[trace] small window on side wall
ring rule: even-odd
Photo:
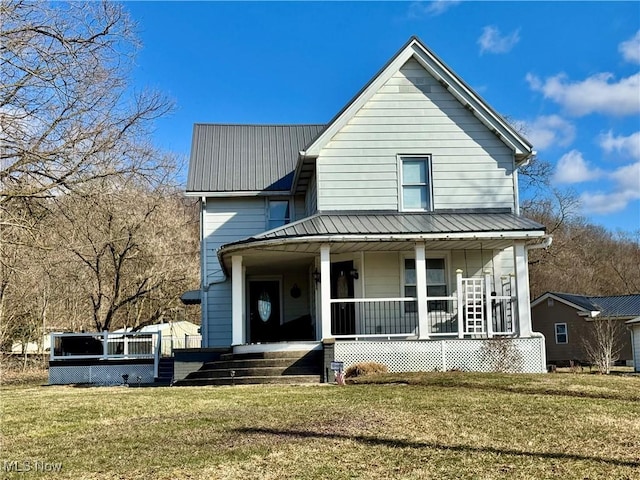
[[[567,324],[565,323],[556,323],[555,326],[555,335],[556,343],[559,344],[566,344],[568,343],[568,339]]]
[[[426,156],[422,157],[400,157],[400,164],[401,188],[400,195],[401,211],[428,211],[432,209],[431,202],[431,180],[430,157]]]
[[[267,229],[270,230],[284,225],[290,223],[290,209],[289,200],[281,199],[274,200],[268,199],[268,214]]]

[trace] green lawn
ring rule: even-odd
[[[454,373],[428,373],[377,377],[371,383],[343,386],[168,387],[162,388],[4,386],[0,388],[2,407],[2,470],[28,465],[62,463],[61,473],[30,472],[21,474],[2,471],[2,478],[146,479],[253,478],[427,478],[438,479],[481,478],[640,479],[640,377],[556,374],[552,375],[513,375]]]

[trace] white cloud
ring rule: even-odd
[[[570,122],[557,115],[551,115],[547,116],[541,116],[530,122],[524,121],[521,123],[524,125],[525,135],[532,143],[536,150],[543,150],[556,145],[566,147],[570,145],[575,138],[576,132],[575,126]]]
[[[605,152],[610,153],[614,152],[626,157],[632,157],[630,158],[640,159],[640,131],[627,136],[614,136],[612,132],[610,131],[605,134],[602,134],[599,139],[599,143],[601,147]]]
[[[413,18],[420,18],[426,16],[436,16],[440,15],[461,2],[461,0],[435,0],[428,2],[418,1],[412,2],[409,8],[409,16]]]
[[[602,171],[591,165],[583,158],[582,153],[576,150],[572,150],[561,157],[558,162],[556,167],[556,171],[554,175],[554,181],[557,183],[564,183],[569,184],[585,182],[596,179],[602,176]]]
[[[618,48],[624,59],[629,62],[634,63],[640,63],[640,29],[632,38],[626,41],[620,43]]]
[[[582,81],[574,82],[569,81],[565,74],[560,74],[543,80],[532,74],[527,74],[526,79],[533,90],[542,92],[545,98],[549,98],[561,105],[570,114],[576,116],[582,116],[592,113],[601,113],[621,116],[640,113],[640,73],[615,81],[612,73],[598,73]]]
[[[640,161],[614,170],[608,176],[614,183],[613,191],[609,192],[595,191],[597,192],[583,192],[581,196],[581,201],[583,212],[590,214],[608,214],[624,210],[631,201],[640,200]]]
[[[502,35],[497,27],[493,26],[485,26],[481,35],[476,42],[480,45],[480,52],[481,54],[485,52],[498,54],[501,53],[507,53],[517,44],[520,39],[519,34],[519,29],[514,31],[507,35]]]

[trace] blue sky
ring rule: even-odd
[[[176,101],[176,112],[156,124],[155,139],[160,146],[188,158],[193,123],[327,123],[412,35],[416,35],[485,99],[494,109],[521,125],[540,156],[554,165],[554,184],[561,189],[573,189],[581,197],[581,212],[592,222],[613,230],[640,230],[640,2],[423,2],[134,2],[124,4],[137,24],[143,47],[138,56],[133,85],[158,88]]]

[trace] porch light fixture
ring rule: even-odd
[[[321,274],[316,268],[312,273],[312,275],[317,285],[318,284],[319,284],[321,280]]]
[[[354,269],[351,269],[349,273],[350,275],[353,279],[357,279],[359,278],[359,274],[357,269],[353,268]]]

